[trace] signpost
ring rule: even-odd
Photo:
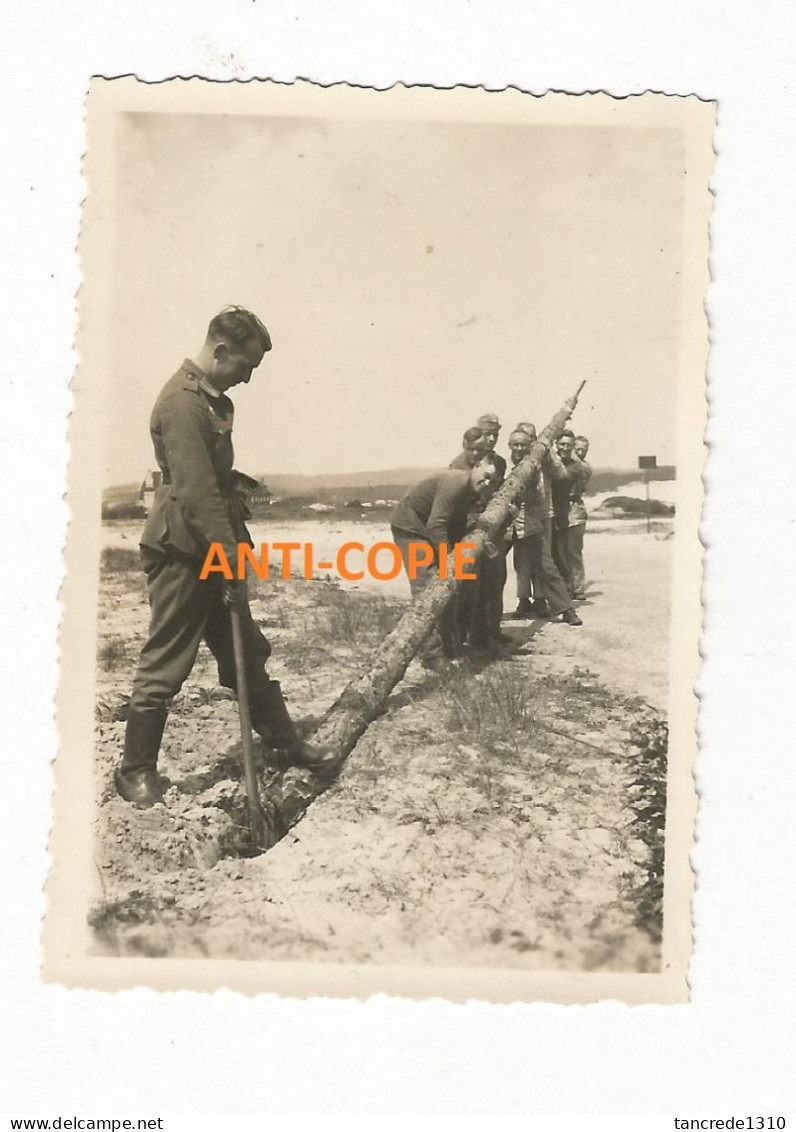
[[[644,472],[644,480],[646,491],[646,528],[648,534],[651,528],[650,519],[649,470],[657,467],[657,457],[653,455],[651,456],[638,456],[638,468]]]

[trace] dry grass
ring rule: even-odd
[[[100,564],[102,574],[110,574],[123,573],[131,571],[141,571],[139,551],[122,547],[104,547],[101,553]]]
[[[99,647],[97,656],[99,665],[106,671],[111,671],[128,664],[131,658],[128,643],[124,637],[115,635],[105,638]]]
[[[325,644],[370,644],[375,640],[381,640],[391,632],[405,608],[398,603],[389,601],[380,595],[353,593],[332,587],[323,587],[320,592],[320,603],[314,614],[312,633],[315,641]]]
[[[472,736],[497,733],[508,734],[520,730],[526,733],[533,723],[532,689],[526,674],[507,665],[496,665],[475,679],[471,673],[455,670],[441,684],[442,699],[445,706],[445,722],[450,731],[465,732]]]

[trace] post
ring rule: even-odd
[[[650,514],[650,498],[649,493],[650,469],[655,469],[657,466],[657,457],[653,455],[651,456],[642,456],[638,457],[638,468],[643,471],[644,476],[646,503],[645,509],[646,513],[646,528],[648,534],[651,529]]]
[[[650,503],[649,480],[649,472],[645,470],[646,503],[646,530],[649,535],[650,532]]]

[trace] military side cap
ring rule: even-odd
[[[491,413],[480,415],[476,422],[476,426],[487,432],[501,429],[497,414]]]

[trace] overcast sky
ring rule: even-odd
[[[116,138],[117,176],[109,402],[114,421],[106,461],[106,484],[140,479],[153,462],[147,424],[156,393],[185,357],[198,353],[209,318],[228,302],[251,306],[269,326],[274,346],[248,387],[234,391],[237,467],[253,473],[335,472],[446,464],[458,449],[461,433],[481,412],[496,411],[505,427],[499,447],[505,451],[509,427],[522,418],[543,425],[583,377],[589,380],[573,424],[591,437],[594,465],[633,467],[639,454],[657,454],[660,463],[674,462],[674,387],[678,361],[683,163],[679,131],[671,129],[307,119],[151,114],[120,114]]]

